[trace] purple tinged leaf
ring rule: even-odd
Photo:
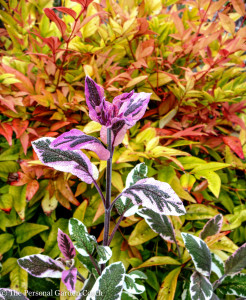
[[[128,128],[128,127],[124,120],[117,120],[117,121],[113,123],[111,128],[112,140],[112,144],[114,147],[119,145],[123,140]],[[103,142],[103,143],[107,144],[107,128],[106,126],[102,126],[100,134],[101,139]]]
[[[228,258],[225,262],[225,274],[227,275],[231,275],[239,273],[240,271],[246,267],[246,243],[245,243]]]
[[[62,271],[65,269],[62,263],[58,261],[54,260],[48,256],[39,254],[33,254],[35,255],[26,256],[17,260],[17,261],[21,268],[25,270],[30,274],[35,277],[43,278],[47,277],[56,278],[61,278],[62,274]]]
[[[65,270],[62,273],[62,281],[66,286],[68,290],[68,291],[73,292],[75,291],[75,286],[77,278],[77,269],[75,268],[71,268],[73,269]]]
[[[67,260],[74,258],[76,254],[76,251],[74,246],[69,236],[63,232],[63,231],[58,228],[58,235],[57,240],[59,248],[63,255]]]
[[[223,216],[220,214],[217,215],[209,220],[205,225],[203,229],[200,234],[200,238],[203,239],[204,239],[209,236],[212,236],[220,232],[222,226],[223,220]]]
[[[168,183],[161,182],[156,180],[152,178],[146,178],[139,181],[133,185],[123,190],[122,196],[128,198],[136,205],[141,205],[154,211],[160,214],[169,215],[173,215],[177,216],[185,214],[186,212],[182,202],[180,199]]]
[[[101,160],[108,160],[110,156],[110,153],[97,138],[85,134],[81,131],[77,129],[73,129],[68,132],[63,133],[63,134],[58,137],[51,143],[50,147],[56,149],[60,149],[65,151],[68,150],[72,150],[85,149],[90,150],[95,152]]]
[[[29,300],[28,298],[21,293],[17,291],[7,288],[0,288],[0,299],[7,300]]]
[[[56,139],[48,137],[43,137],[31,143],[40,160],[44,164],[57,170],[65,172],[69,172],[76,176],[86,183],[90,184],[98,178],[98,171],[95,165],[92,164],[86,155],[81,152],[80,150],[76,150],[70,151],[69,150],[65,151],[58,149],[51,148],[50,144]]]

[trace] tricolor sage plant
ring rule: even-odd
[[[69,291],[74,293],[76,280],[84,281],[83,291],[88,291],[87,296],[82,291],[76,299],[121,299],[122,295],[142,294],[144,287],[141,283],[141,279],[146,279],[145,274],[139,271],[134,271],[127,274],[122,261],[106,265],[112,254],[110,247],[112,239],[124,217],[136,213],[145,218],[147,222],[155,231],[158,224],[168,224],[172,232],[172,226],[166,215],[173,215],[177,216],[185,214],[185,209],[182,202],[173,190],[169,184],[158,181],[153,178],[147,178],[147,167],[143,163],[136,166],[128,175],[125,189],[111,202],[111,184],[112,158],[115,146],[121,143],[127,130],[131,127],[142,117],[146,110],[151,94],[143,93],[125,93],[114,98],[112,103],[105,100],[103,89],[87,76],[85,83],[85,94],[90,118],[103,126],[100,135],[102,142],[96,138],[85,134],[79,130],[74,129],[61,135],[57,138],[44,137],[37,140],[32,143],[34,149],[42,163],[59,171],[69,172],[88,184],[94,184],[100,195],[105,208],[104,233],[103,244],[99,245],[95,237],[89,234],[85,225],[78,220],[73,218],[69,220],[69,229],[70,237],[59,229],[58,234],[58,245],[63,256],[55,260],[47,256],[39,254],[24,257],[18,260],[19,265],[33,276],[40,277],[46,277],[61,278]],[[106,181],[106,196],[97,183],[99,171],[96,167],[80,149],[87,149],[95,152],[101,160],[107,160]],[[74,266],[75,248],[77,252],[78,258],[91,274],[86,281]],[[112,209],[116,209],[120,217],[111,234],[109,236],[109,227]],[[170,238],[170,242],[176,242],[174,233]],[[103,144],[107,144],[107,149]]]

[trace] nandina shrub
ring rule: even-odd
[[[224,234],[230,234],[239,245],[245,241],[242,224],[245,220],[243,200],[245,191],[245,169],[243,147],[245,143],[244,120],[243,116],[245,92],[244,55],[245,28],[244,21],[245,10],[242,1],[216,2],[208,1],[176,2],[146,1],[139,6],[134,3],[103,2],[99,5],[87,2],[80,4],[71,1],[66,8],[48,9],[53,2],[9,1],[1,12],[1,18],[5,27],[1,32],[1,118],[2,147],[1,162],[1,229],[8,232],[2,234],[4,261],[9,258],[4,266],[3,275],[11,271],[12,287],[20,286],[16,280],[20,272],[16,263],[10,256],[19,257],[28,254],[41,252],[44,246],[45,252],[55,258],[59,253],[54,237],[59,221],[66,229],[68,213],[79,217],[89,227],[102,223],[104,211],[94,188],[79,181],[70,175],[60,173],[34,162],[30,143],[42,136],[54,137],[74,127],[98,137],[99,126],[94,123],[88,123],[87,109],[83,90],[85,74],[90,75],[104,87],[106,95],[111,98],[134,88],[138,92],[151,92],[152,96],[144,119],[128,131],[121,147],[117,148],[113,158],[112,191],[115,196],[122,190],[129,168],[134,166],[136,161],[147,162],[149,175],[169,183],[180,197],[188,204],[186,217],[173,220],[176,231],[201,230],[206,220],[222,212],[229,223],[223,223]],[[113,248],[116,257],[120,250],[124,250],[124,264],[140,262],[154,255],[140,248],[143,243],[150,250],[160,243],[152,231],[142,239],[136,240],[149,227],[138,218],[128,217],[121,227],[129,237],[120,236],[118,245]],[[223,251],[223,255],[228,252],[234,252],[237,246],[226,238],[218,242],[214,240],[213,251]],[[92,151],[88,155],[99,168],[99,185],[105,189],[105,166]],[[173,245],[162,245],[159,255],[167,254]],[[147,292],[155,297],[159,288],[151,286]],[[21,248],[22,253],[10,252],[13,245],[15,249]],[[27,275],[24,275],[22,286],[27,286]],[[26,235],[31,225],[34,229],[32,235]],[[99,226],[95,233],[100,241],[99,232],[103,228]],[[28,226],[19,227],[23,219]],[[37,245],[36,249],[24,247],[27,241],[27,247]],[[4,138],[12,145],[9,150]],[[41,234],[38,244],[35,234]],[[159,282],[163,281],[163,275],[159,275]],[[40,214],[42,210],[50,217]]]

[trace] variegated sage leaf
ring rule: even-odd
[[[158,214],[152,210],[147,208],[142,208],[144,209],[140,209],[137,213],[138,214],[145,219],[146,222],[154,232],[158,233],[163,239],[171,243],[175,243],[176,240],[175,235],[174,229],[171,222],[168,218],[167,216]]]
[[[147,177],[148,168],[147,167],[144,163],[140,163],[133,168],[127,176],[126,183],[125,187],[127,188],[131,186],[140,180]],[[115,206],[117,210],[120,215],[124,212],[126,208],[129,208],[124,214],[125,217],[133,215],[137,212],[138,208],[138,205],[134,205],[130,199],[125,197],[121,197],[116,201]]]
[[[132,294],[128,293],[124,291],[123,291],[122,295],[121,300],[138,300],[138,298]]]
[[[62,281],[65,285],[67,287],[68,291],[73,292],[75,291],[75,286],[77,278],[77,269],[75,268],[70,268],[72,269],[64,270],[62,273]]]
[[[29,300],[28,298],[21,293],[14,290],[13,290],[6,288],[0,288],[0,300]]]
[[[92,275],[90,275],[88,279],[84,282],[83,287],[79,294],[79,296],[75,299],[78,300],[86,300],[87,296],[93,287],[95,283],[95,281],[96,281],[94,276]]]
[[[131,294],[142,294],[145,290],[145,289],[144,285],[137,283],[134,277],[129,274],[126,274],[125,277],[125,279],[123,287],[125,291]]]
[[[190,289],[190,293],[192,300],[210,300],[213,294],[213,289],[212,285],[208,279],[198,272],[194,272],[191,277]]]
[[[189,281],[185,281],[183,284],[183,291],[181,296],[181,300],[192,300],[190,295],[189,286],[190,288],[190,283]]]
[[[220,300],[218,296],[214,293],[213,294],[211,300]]]
[[[207,222],[204,227],[200,234],[200,238],[204,240],[206,237],[215,235],[216,234],[220,232],[222,226],[223,220],[223,216],[220,214],[218,214]]]
[[[58,246],[60,250],[63,255],[67,260],[71,259],[75,257],[76,253],[74,246],[69,236],[62,231],[62,230],[58,228],[58,234],[57,238]]]
[[[223,276],[224,274],[224,267],[225,269],[224,263],[219,256],[213,253],[211,253],[212,259],[212,266],[211,271],[215,273],[218,277],[219,278]]]
[[[93,236],[88,234],[88,232],[86,226],[80,221],[72,217],[69,221],[69,232],[74,245],[76,249],[81,255],[86,256],[87,256],[91,255],[94,251],[96,244],[97,246],[96,238]]]
[[[246,267],[246,243],[245,243],[228,258],[225,262],[225,274],[230,275],[232,275],[238,273],[243,269]]]
[[[212,262],[211,253],[208,247],[204,241],[197,237],[187,233],[181,233],[183,239],[186,247],[189,253],[190,254],[194,264],[197,271],[201,273],[202,275],[209,276],[211,272],[211,266]]]
[[[123,287],[125,275],[125,270],[124,266],[122,262],[117,262],[110,265],[104,269],[101,275],[96,281],[92,289],[86,299],[87,300],[120,300],[121,298]]]
[[[51,148],[50,145],[54,140],[54,138],[44,137],[32,142],[32,145],[40,160],[44,164],[57,170],[65,172],[69,172],[81,179],[83,181],[89,184],[98,178],[98,171],[95,165],[91,163],[87,156],[79,150],[69,151],[70,150],[65,151],[58,149]]]
[[[93,277],[98,278],[98,276],[99,276],[97,272],[94,264],[93,264],[88,256],[83,256],[80,254],[77,255],[77,256],[79,260],[85,267],[88,271],[94,275]],[[100,268],[99,264],[95,261],[95,263],[98,269],[100,269]]]
[[[111,257],[112,256],[112,252],[110,248],[111,247],[105,246],[97,246],[98,262],[98,264],[103,264],[107,262]]]
[[[95,152],[101,160],[108,160],[110,156],[110,153],[98,139],[92,136],[87,135],[81,131],[77,129],[73,129],[69,131],[62,134],[54,140],[53,141],[50,146],[55,149],[60,149],[65,151],[68,150],[74,150],[85,149],[90,150]]]
[[[61,278],[62,274],[62,271],[65,269],[62,263],[58,261],[54,260],[48,256],[40,254],[36,254],[34,255],[26,256],[19,259],[17,261],[21,268],[25,270],[30,274],[35,277],[43,278],[47,277],[56,278]]]
[[[240,273],[242,274],[237,274],[228,276],[224,278],[224,279],[217,289],[221,293],[225,296],[226,295],[234,295],[240,297],[246,297],[246,274]]]
[[[139,181],[133,185],[123,190],[122,195],[130,199],[136,205],[141,205],[154,211],[160,214],[171,215],[179,216],[185,214],[185,209],[181,200],[180,199],[168,183],[158,181],[153,178],[147,178]]]

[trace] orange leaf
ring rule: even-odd
[[[80,204],[80,203],[75,197],[72,191],[69,186],[67,181],[64,180],[63,175],[62,175],[60,176],[59,176],[56,182],[57,183],[57,187],[60,192],[68,201],[77,206],[81,205]]]
[[[233,6],[237,13],[238,13],[242,16],[246,15],[245,14],[245,5],[243,1],[244,0],[231,0],[231,2]]]
[[[222,26],[224,29],[225,30],[233,35],[234,35],[235,31],[235,24],[233,20],[228,16],[224,14],[220,13],[219,12],[219,16]]]
[[[27,184],[26,193],[26,197],[27,201],[30,201],[38,190],[39,188],[39,184],[37,180],[33,180],[31,181]]]
[[[25,156],[27,153],[27,151],[29,143],[29,136],[27,132],[24,132],[20,137],[20,139],[23,149]]]
[[[10,146],[12,145],[12,137],[13,131],[12,126],[8,125],[10,124],[5,123],[1,123],[0,126],[0,135],[3,135],[6,139]]]
[[[28,126],[29,122],[28,120],[14,119],[12,123],[14,132],[16,133],[16,138],[20,138],[20,136],[24,133]]]
[[[242,159],[244,159],[244,155],[240,139],[238,137],[230,136],[226,136],[228,137],[223,137],[223,140],[226,145]]]

